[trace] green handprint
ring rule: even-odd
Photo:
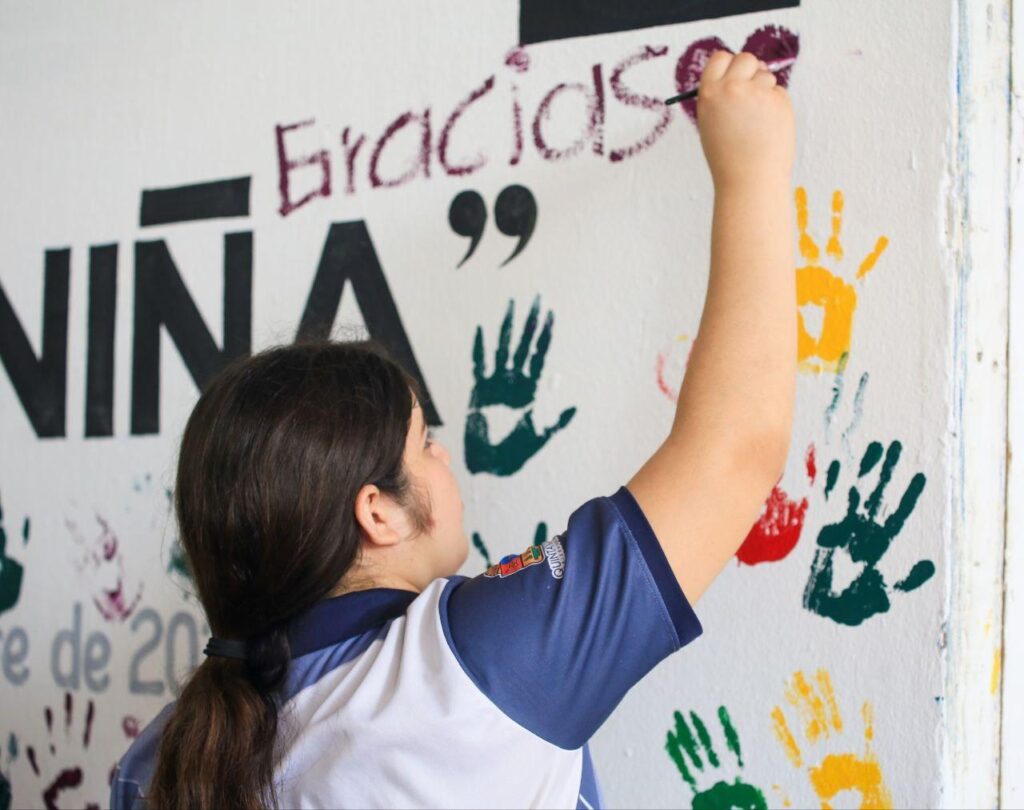
[[[0,507],[0,613],[13,608],[20,597],[23,573],[23,568],[21,564],[6,555],[6,546],[7,538],[3,523],[3,514],[2,507]],[[23,543],[28,543],[30,527],[29,519],[25,517],[22,527],[22,533]]]
[[[472,543],[477,550],[483,557],[485,561],[485,567],[490,568],[492,564],[489,552],[480,534],[473,531],[472,538]],[[540,522],[535,531],[535,537],[532,545],[541,545],[548,541],[546,522]]]
[[[196,599],[196,592],[195,581],[191,571],[186,553],[179,536],[175,535],[171,540],[166,565],[166,571],[178,587],[185,600],[190,602]],[[165,487],[164,492],[167,504],[167,514],[173,519],[174,515],[173,496],[172,490]]]
[[[901,442],[893,441],[888,448],[877,486],[866,502],[866,515],[857,514],[861,495],[856,487],[850,486],[847,513],[839,522],[823,526],[817,538],[818,546],[803,597],[803,604],[806,609],[839,623],[851,626],[858,625],[872,616],[889,610],[890,604],[887,585],[876,565],[887,550],[913,510],[926,482],[925,474],[918,473],[913,477],[896,510],[882,524],[875,520],[883,495],[902,450]],[[866,564],[860,574],[844,589],[837,593],[832,591],[833,573],[833,557],[839,548],[845,549],[853,562]],[[904,579],[892,586],[898,590],[908,592],[920,587],[934,575],[936,566],[929,560],[919,560]],[[858,478],[862,478],[874,468],[882,456],[882,443],[873,441],[868,447],[861,461]],[[827,477],[826,498],[838,477],[840,465],[837,459],[830,466]]]
[[[478,326],[473,347],[474,384],[469,403],[470,410],[466,422],[464,444],[466,465],[471,473],[486,472],[505,477],[516,472],[547,443],[553,435],[568,425],[577,410],[574,406],[563,411],[556,424],[538,433],[533,423],[532,408],[527,409],[508,436],[495,446],[490,443],[488,422],[480,409],[488,405],[501,404],[515,409],[532,405],[550,342],[554,319],[553,313],[549,311],[537,342],[535,353],[530,359],[528,375],[523,369],[539,317],[540,297],[536,296],[533,303],[511,366],[507,367],[515,301],[510,300],[501,328],[493,375],[486,377],[484,370],[484,352],[482,328]]]
[[[18,741],[13,731],[9,736],[7,746],[7,762],[5,767],[0,768],[0,810],[10,810],[12,799],[12,788],[10,780],[10,771],[12,763],[18,758]]]
[[[697,714],[691,711],[689,715],[697,738],[682,714],[677,710],[674,714],[674,729],[667,732],[665,748],[685,781],[693,791],[694,795],[691,806],[696,810],[767,810],[767,803],[761,790],[736,778],[732,783],[722,780],[702,791],[698,791],[697,781],[687,763],[687,758],[697,771],[703,772],[704,766],[701,750],[712,768],[720,768],[720,761],[713,747],[710,735],[705,725]],[[739,768],[744,767],[738,737],[725,706],[719,706],[718,713],[727,747],[735,756]]]
[[[170,550],[167,566],[168,573],[175,575],[191,583],[193,580],[183,548],[178,538],[174,538]]]

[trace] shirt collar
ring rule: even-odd
[[[348,593],[323,600],[295,619],[289,624],[288,637],[292,658],[297,657],[341,642],[347,639],[384,626],[387,622],[405,613],[408,606],[419,594],[413,591],[389,588],[375,588]]]

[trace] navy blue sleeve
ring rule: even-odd
[[[153,774],[155,770],[161,737],[175,705],[173,701],[164,706],[160,713],[144,727],[117,764],[115,772],[111,781],[110,806],[113,810],[145,810],[147,804],[145,797]]]
[[[441,618],[449,644],[470,678],[503,712],[534,733],[565,749],[577,749],[589,739],[631,688],[661,660],[699,636],[703,628],[681,590],[658,541],[637,502],[624,486],[613,495],[589,500],[573,512],[563,533],[518,555],[510,555],[475,578],[452,577],[440,602]]]

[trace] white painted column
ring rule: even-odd
[[[1009,241],[1008,193],[1009,157],[1010,0],[958,0],[955,33],[957,91],[951,152],[953,177],[949,206],[949,235],[954,259],[952,412],[951,471],[948,504],[951,511],[948,581],[944,775],[944,805],[948,807],[993,807],[999,805],[1000,707],[998,656],[1002,645],[1003,571],[1005,535]]]
[[[1002,688],[1000,803],[1003,807],[1024,807],[1024,471],[1019,463],[1013,464],[1012,451],[1024,452],[1024,243],[1024,187],[1021,183],[1021,164],[1024,159],[1024,106],[1021,95],[1024,84],[1024,4],[1017,8],[1012,21],[1011,87],[1013,91],[1010,99],[1011,121],[1010,204],[1009,353],[1007,527],[1003,637],[1001,649],[1002,677],[993,676],[993,685],[1000,679]]]

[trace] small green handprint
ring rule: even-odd
[[[485,567],[490,568],[492,565],[490,554],[481,536],[478,532],[473,532],[472,537],[472,542],[474,546],[483,557],[485,561]],[[534,540],[532,545],[541,545],[548,541],[546,522],[540,522],[536,527]]]
[[[738,777],[732,782],[721,780],[709,788],[698,790],[697,781],[687,760],[697,772],[704,772],[704,757],[711,768],[719,768],[721,764],[712,744],[711,738],[706,726],[695,712],[688,713],[697,737],[681,713],[677,710],[674,714],[675,727],[667,732],[665,747],[684,780],[691,788],[694,794],[691,807],[695,810],[767,810],[767,803],[761,790],[743,781]],[[739,739],[725,706],[719,706],[718,717],[722,727],[727,747],[735,756],[739,768],[743,768],[743,763]]]
[[[890,609],[889,588],[877,564],[902,528],[913,510],[926,482],[925,474],[919,473],[913,476],[895,512],[881,523],[876,520],[883,493],[891,478],[893,468],[899,459],[902,448],[901,442],[893,441],[887,450],[877,486],[865,503],[866,515],[856,513],[862,496],[854,485],[849,488],[847,513],[839,522],[823,526],[818,536],[816,552],[803,598],[804,608],[848,626],[858,625],[867,619]],[[834,554],[844,548],[854,563],[863,563],[864,567],[848,586],[837,593],[832,590]],[[920,560],[911,569],[905,578],[891,586],[898,590],[908,592],[920,587],[934,575],[936,566],[929,560]],[[871,442],[861,461],[858,478],[862,478],[871,471],[882,457],[882,443]],[[827,498],[839,475],[840,464],[838,460],[832,462],[828,471],[825,494]]]
[[[550,310],[537,341],[535,353],[530,359],[529,372],[524,373],[524,366],[538,322],[540,299],[538,295],[533,303],[511,366],[507,368],[515,302],[510,300],[501,328],[493,375],[486,377],[484,369],[484,349],[482,328],[478,326],[473,347],[474,386],[469,401],[470,412],[467,416],[464,442],[466,466],[471,473],[486,472],[505,477],[516,472],[547,443],[552,436],[567,426],[577,409],[573,406],[562,412],[556,424],[538,433],[533,422],[532,408],[528,408],[510,433],[497,446],[490,443],[488,421],[480,409],[490,405],[500,404],[513,408],[522,408],[532,405],[551,339],[554,317]]]
[[[10,772],[12,763],[17,759],[19,750],[18,747],[18,740],[13,732],[9,734],[6,750],[6,765],[0,768],[0,810],[10,810],[12,799],[12,789],[10,779]]]
[[[23,566],[15,560],[7,556],[7,536],[4,527],[3,510],[0,506],[0,614],[15,606],[20,596],[23,574]],[[23,544],[28,543],[30,526],[29,518],[25,517],[22,527]]]

